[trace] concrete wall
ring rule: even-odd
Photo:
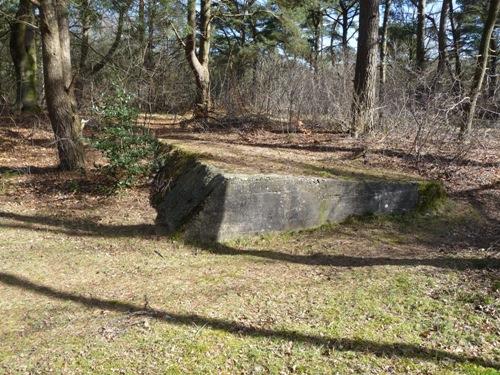
[[[222,241],[244,236],[269,232],[313,228],[329,222],[339,222],[352,215],[377,214],[403,212],[415,209],[418,202],[418,184],[413,182],[368,181],[279,175],[251,175],[226,173],[204,164],[196,162],[177,175],[163,195],[156,207],[158,213],[157,222],[172,232],[182,229],[188,239],[200,241]]]

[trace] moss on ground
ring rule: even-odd
[[[268,173],[329,178],[338,178],[352,180],[387,181],[391,182],[400,181],[422,181],[419,176],[377,168],[367,167],[362,163],[355,161],[348,164],[327,160],[313,160],[297,153],[289,154],[261,148],[220,143],[179,140],[172,141],[162,140],[166,144],[170,144],[176,150],[181,151],[187,155],[191,155],[201,161],[231,173],[270,174]]]

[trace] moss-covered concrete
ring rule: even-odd
[[[254,173],[250,174],[229,172],[215,166],[195,154],[174,147],[165,159],[165,164],[156,177],[152,192],[151,201],[157,212],[157,223],[163,225],[171,232],[182,230],[187,238],[198,241],[223,241],[243,236],[273,232],[312,228],[332,222],[340,222],[353,215],[396,213],[406,212],[415,209],[419,204],[419,190],[423,189],[418,182],[353,178],[325,178],[305,176]]]

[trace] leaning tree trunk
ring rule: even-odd
[[[201,34],[199,51],[196,54],[196,32],[197,28],[196,15],[196,0],[188,0],[187,13],[187,20],[189,31],[185,44],[185,53],[189,64],[194,75],[197,88],[197,93],[194,111],[194,116],[197,118],[207,119],[208,118],[211,105],[210,88],[209,59],[209,55],[211,39],[211,0],[201,0],[200,34]]]
[[[351,127],[352,135],[357,138],[359,134],[371,130],[373,126],[376,92],[377,58],[378,32],[378,18],[379,0],[365,0],[360,3],[359,28],[355,73],[354,84],[354,93],[352,105],[352,125]]]
[[[76,170],[84,168],[84,151],[81,139],[81,131],[80,120],[76,111],[76,104],[73,87],[73,79],[71,69],[70,44],[70,37],[68,23],[68,7],[67,0],[41,0],[40,5],[40,20],[42,39],[42,49],[46,98],[50,121],[54,132],[60,161],[60,168],[64,170]]]
[[[425,37],[425,12],[426,0],[418,0],[417,8],[417,36],[416,45],[417,43],[416,50],[416,64],[418,71],[422,72],[425,68],[425,43],[424,45]]]
[[[464,135],[471,132],[476,109],[478,98],[480,94],[486,71],[489,52],[489,44],[494,30],[497,17],[500,7],[500,0],[490,0],[490,2],[487,19],[485,23],[480,44],[478,57],[474,76],[469,96],[470,98],[470,103],[467,109],[467,119],[461,128],[461,134]]]
[[[75,83],[79,105],[82,103],[82,93],[85,93],[86,83],[90,77],[96,74],[109,63],[110,63],[121,42],[127,12],[131,4],[132,0],[128,0],[119,2],[118,19],[117,30],[113,42],[104,56],[103,54],[100,59],[96,64],[91,67],[87,65],[86,61],[90,47],[88,36],[88,31],[90,27],[88,13],[80,13],[80,19],[82,30],[82,43],[80,53],[80,58],[78,74],[75,78]],[[83,0],[82,7],[87,7],[87,9],[81,8],[85,12],[90,12],[90,9],[88,0]],[[68,0],[53,0],[57,2],[66,1]]]
[[[16,82],[16,108],[24,112],[36,111],[38,109],[37,80],[37,52],[35,36],[34,18],[33,7],[30,0],[20,0],[18,9],[15,19],[11,25],[10,51],[14,67]]]

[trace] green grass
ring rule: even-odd
[[[73,217],[66,217],[55,211],[31,210],[22,206],[8,211],[19,216],[0,215],[0,373],[135,374],[208,374],[370,373],[453,374],[496,374],[500,355],[498,344],[500,327],[497,273],[483,265],[497,265],[491,255],[463,245],[462,238],[452,236],[451,232],[463,233],[483,224],[471,208],[448,202],[434,213],[401,217],[352,219],[346,224],[323,227],[319,229],[243,240],[211,248],[198,248],[136,228],[122,215],[117,215],[111,203],[72,213]],[[120,229],[120,225],[130,225],[129,229]],[[46,216],[59,219],[50,222]]]

